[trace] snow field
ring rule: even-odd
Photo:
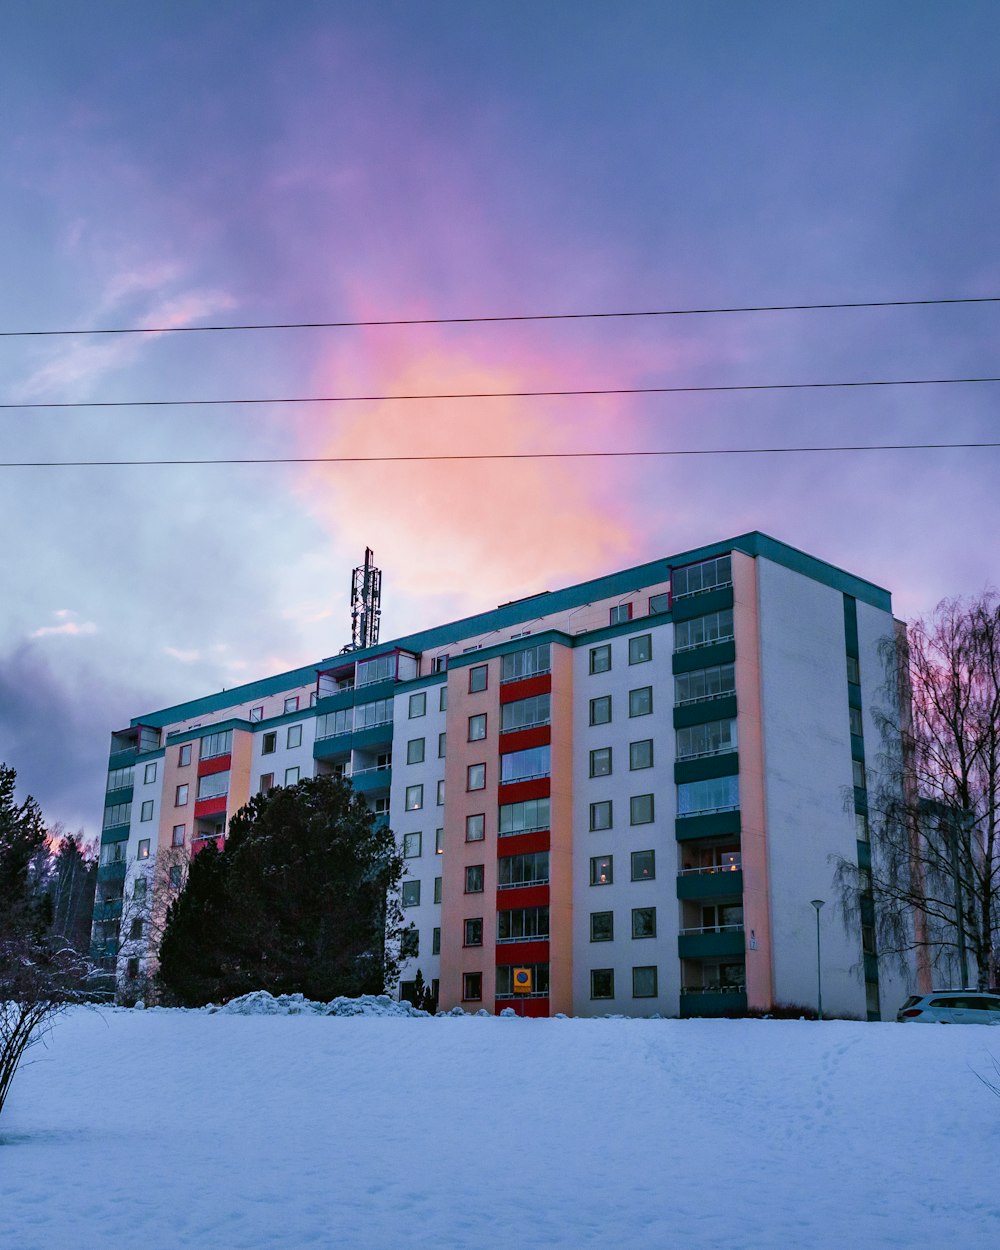
[[[31,1051],[0,1120],[0,1247],[4,1250],[172,1250],[176,1248],[396,1250],[400,1247],[661,1247],[682,1250],[744,1250],[962,1246],[968,1250],[1000,1246],[1000,1208],[990,1166],[1000,1143],[1000,1102],[977,1079],[1000,1053],[1000,1029],[764,1021],[527,1020],[503,1019],[73,1009],[57,1023],[47,1048]]]

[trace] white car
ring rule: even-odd
[[[961,990],[942,990],[925,995],[908,997],[897,1014],[897,1022],[918,1022],[952,1024],[1000,1024],[1000,994],[987,991]]]

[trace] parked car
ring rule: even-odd
[[[1000,993],[991,991],[984,992],[969,990],[940,990],[924,995],[913,995],[907,999],[897,1013],[897,1022],[918,1022],[952,1024],[1000,1024]]]

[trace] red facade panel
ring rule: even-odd
[[[505,999],[496,1001],[495,1011],[497,1015],[504,1009],[509,1008],[513,1009],[517,1015],[532,1018],[548,1018],[550,1013],[550,1001],[548,996],[541,997]]]
[[[551,794],[551,778],[544,777],[498,786],[498,804],[504,804],[546,797]]]
[[[501,966],[518,966],[549,962],[549,942],[545,940],[498,944],[496,948],[496,965]]]
[[[499,749],[501,754],[551,744],[551,725],[545,725],[502,733],[499,737]]]
[[[551,692],[551,673],[526,678],[506,683],[500,687],[500,704],[506,703]]]
[[[194,812],[196,818],[203,818],[218,815],[226,815],[228,795],[221,795],[217,797],[196,801]]]
[[[498,839],[497,850],[498,858],[519,854],[549,850],[551,838],[548,829],[535,832],[505,836]]]
[[[542,885],[518,887],[497,890],[497,898],[496,907],[497,911],[511,910],[516,908],[548,905],[550,900],[550,888],[548,884]]]
[[[204,760],[199,760],[197,768],[197,774],[199,777],[211,775],[231,769],[232,758],[231,754],[227,754]]]

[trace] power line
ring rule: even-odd
[[[1000,449],[1000,441],[983,442],[959,442],[808,446],[791,446],[684,449],[654,449],[627,451],[580,451],[528,453],[496,453],[302,457],[210,458],[0,462],[0,468],[74,468],[107,467],[277,465],[476,461],[551,460],[661,457],[683,457],[870,452],[884,451],[972,449]]]
[[[710,307],[571,313],[541,313],[453,317],[403,318],[302,322],[214,324],[199,326],[169,326],[0,331],[0,337],[51,337],[190,333],[423,326],[666,317],[729,314],[939,306],[995,303],[1000,302],[1000,296],[812,303],[777,305]]]
[[[0,410],[125,408],[146,407],[184,407],[269,405],[298,405],[431,400],[461,400],[503,398],[568,397],[737,392],[918,386],[994,383],[1000,381],[998,376],[757,384],[664,386],[446,393],[347,395],[280,397],[247,397],[243,398],[105,401],[37,401],[20,403],[0,402]]]

